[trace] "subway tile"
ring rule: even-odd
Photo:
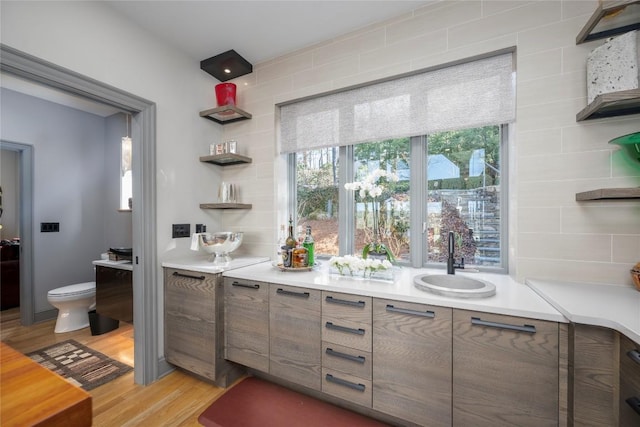
[[[550,103],[544,104],[525,106],[517,105],[517,117],[516,121],[519,131],[528,131],[532,130],[570,126],[576,124],[576,114],[584,107],[586,100],[586,95],[584,98],[568,99]]]
[[[298,73],[304,70],[310,70],[313,66],[313,56],[312,52],[305,52],[271,64],[267,66],[260,67],[257,71],[257,82],[260,84]]]
[[[562,49],[554,49],[546,51],[528,55],[517,55],[516,71],[517,81],[522,82],[560,74],[562,70]]]
[[[366,70],[373,69],[395,64],[445,51],[447,42],[445,29],[427,34],[423,36],[393,44],[377,50],[361,54],[360,61],[361,70]]]
[[[557,207],[540,208],[534,207],[528,208],[518,208],[518,232],[521,233],[540,233],[538,232],[556,233],[561,231],[561,209]]]
[[[597,8],[599,1],[597,0],[566,0],[562,2],[562,15],[563,19],[569,19],[575,17],[582,16],[585,23]]]
[[[377,28],[377,29],[349,38],[340,40],[314,50],[313,53],[313,65],[315,67],[346,58],[349,58],[364,52],[382,48],[385,44],[385,28]]]
[[[562,131],[559,127],[554,129],[545,129],[522,132],[517,132],[515,138],[514,144],[518,157],[522,157],[534,155],[551,155],[560,153],[562,146]]]
[[[292,84],[292,77],[290,76],[275,79],[252,87],[245,88],[239,95],[241,95],[243,100],[242,102],[249,103],[254,103],[266,101],[268,102],[276,95],[280,93],[290,91],[293,89]]]
[[[454,48],[476,42],[482,40],[494,38],[508,34],[546,25],[553,22],[559,22],[561,17],[560,3],[556,1],[543,1],[539,2],[534,2],[518,8],[508,10],[504,12],[466,23],[450,27],[449,32],[449,47]]]
[[[297,74],[293,76],[293,90],[324,83],[341,77],[357,74],[359,69],[359,60],[356,56],[329,63]]]
[[[486,1],[486,0],[482,2],[482,10],[483,16],[488,16],[497,14],[524,6],[528,4],[534,3],[534,1],[516,0],[492,0]]]
[[[578,261],[543,259],[535,259],[521,258],[517,260],[516,266],[517,274],[516,278],[521,281],[527,278],[534,278],[585,283],[596,283],[618,285],[631,285],[632,283],[628,271],[628,265],[613,263],[606,263],[586,261]]]
[[[312,96],[317,96],[326,92],[330,91],[334,88],[334,84],[330,81],[325,81],[327,82],[320,83],[316,85],[284,91],[273,95],[272,103],[277,104],[288,102],[307,97]]]
[[[632,266],[639,262],[640,262],[640,230],[637,235],[612,235],[612,261],[618,263],[628,263]]]
[[[608,143],[611,139],[634,132],[638,130],[638,124],[637,119],[614,118],[606,120],[577,122],[572,126],[562,128],[562,151],[569,152],[612,149],[616,148]]]
[[[593,50],[593,46],[590,44],[582,44],[578,45],[574,45],[562,47],[562,73],[573,72],[580,72],[584,73],[586,81],[586,59],[588,54]],[[586,86],[585,91],[586,93]]]
[[[406,20],[393,24],[387,25],[386,30],[387,44],[393,44],[397,42],[416,37],[452,26],[475,19],[481,18],[481,2],[477,1],[470,2],[464,1],[462,2],[447,2],[440,7],[434,8],[427,14],[420,14]]]
[[[623,177],[625,178],[603,178],[568,180],[532,181],[518,182],[518,203],[520,207],[574,207],[580,205],[575,199],[575,194],[600,188],[623,188],[636,186],[640,183],[637,178]],[[600,205],[604,202],[598,202]]]
[[[598,262],[610,262],[612,250],[611,245],[611,236],[602,234],[570,234],[548,233],[519,233],[518,238],[518,255],[525,258],[535,258],[561,260],[589,261]]]
[[[585,203],[577,207],[566,207],[562,208],[562,232],[569,233],[591,233],[614,234],[638,234],[640,231],[640,203],[629,201],[621,201],[617,203],[603,204],[596,205]]]
[[[574,179],[607,178],[611,176],[610,157],[609,151],[593,151],[581,153],[565,153],[552,155],[532,156],[519,158],[518,163],[518,178],[519,182],[533,181],[546,181],[551,180]]]
[[[518,33],[518,45],[519,51],[523,54],[531,54],[537,52],[544,51],[561,47],[575,46],[575,38],[585,22],[584,17],[579,17],[561,21],[550,20],[535,28],[523,30]]]
[[[463,61],[473,57],[501,50],[515,47],[517,43],[517,35],[514,33],[504,36],[498,37],[493,39],[485,40],[472,44],[453,49],[451,49],[428,56],[412,59],[412,70],[419,70],[459,61]]]
[[[403,62],[397,63],[387,66],[370,70],[362,70],[357,74],[338,78],[333,81],[334,89],[348,88],[354,86],[396,76],[411,71],[411,64],[408,60]]]
[[[545,103],[550,103],[567,99],[582,97],[586,95],[584,73],[571,73],[569,74],[558,74],[533,80],[525,81],[518,80],[517,90],[519,106],[524,107],[528,105],[535,105]]]

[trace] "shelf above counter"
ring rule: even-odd
[[[587,22],[583,27],[576,38],[576,45],[594,40],[610,37],[638,29],[640,29],[640,0],[608,0],[606,1],[600,1],[597,8]]]
[[[583,192],[576,193],[576,201],[612,200],[636,199],[640,199],[640,187],[632,187],[630,188],[605,188]]]
[[[202,111],[199,113],[201,117],[208,119],[220,124],[227,124],[253,118],[251,114],[233,105],[227,105]]]
[[[232,203],[204,203],[199,205],[201,209],[251,209],[253,204]]]
[[[640,88],[622,91],[602,94],[597,96],[594,101],[576,115],[576,121],[580,121],[625,115],[636,114],[640,114]]]
[[[252,159],[248,157],[234,153],[226,153],[222,154],[205,156],[202,156],[198,159],[202,162],[204,162],[223,166],[239,164],[248,163],[252,163]]]

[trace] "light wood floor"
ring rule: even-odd
[[[132,372],[90,391],[93,407],[93,426],[100,427],[149,426],[200,426],[196,418],[225,390],[177,370],[147,386],[135,385]],[[79,331],[57,334],[53,333],[55,320],[40,323],[27,327],[21,326],[19,319],[19,309],[11,309],[0,312],[0,340],[24,354],[68,339],[72,339],[133,367],[133,326],[122,322],[119,328],[106,334],[92,336],[89,327]]]

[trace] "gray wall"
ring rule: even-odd
[[[116,116],[108,119],[8,90],[1,89],[1,140],[31,145],[34,149],[34,273],[33,277],[34,301],[34,312],[38,313],[52,309],[46,298],[47,291],[65,285],[94,280],[95,276],[92,261],[96,259],[111,246],[130,246],[131,218],[129,213],[119,213],[123,218],[113,218],[118,208],[118,195],[112,196],[113,182],[107,179],[107,171],[114,171],[117,192],[118,169],[117,164],[119,156],[113,159],[114,145],[120,141],[121,135],[116,138],[118,118],[124,124],[122,116]],[[40,233],[40,222],[60,222],[60,233]],[[114,236],[113,243],[106,236]],[[122,227],[122,221],[130,223]]]

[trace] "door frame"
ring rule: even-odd
[[[155,103],[122,90],[5,45],[0,43],[0,70],[18,77],[117,108],[132,115],[132,139],[140,143],[133,146],[133,171],[132,247],[135,258],[133,262],[133,298],[135,333],[134,338],[134,381],[139,384],[147,385],[171,369],[163,360],[161,369],[159,342],[158,284],[156,230],[156,107]],[[33,322],[33,305],[31,305],[31,318],[25,320]]]

